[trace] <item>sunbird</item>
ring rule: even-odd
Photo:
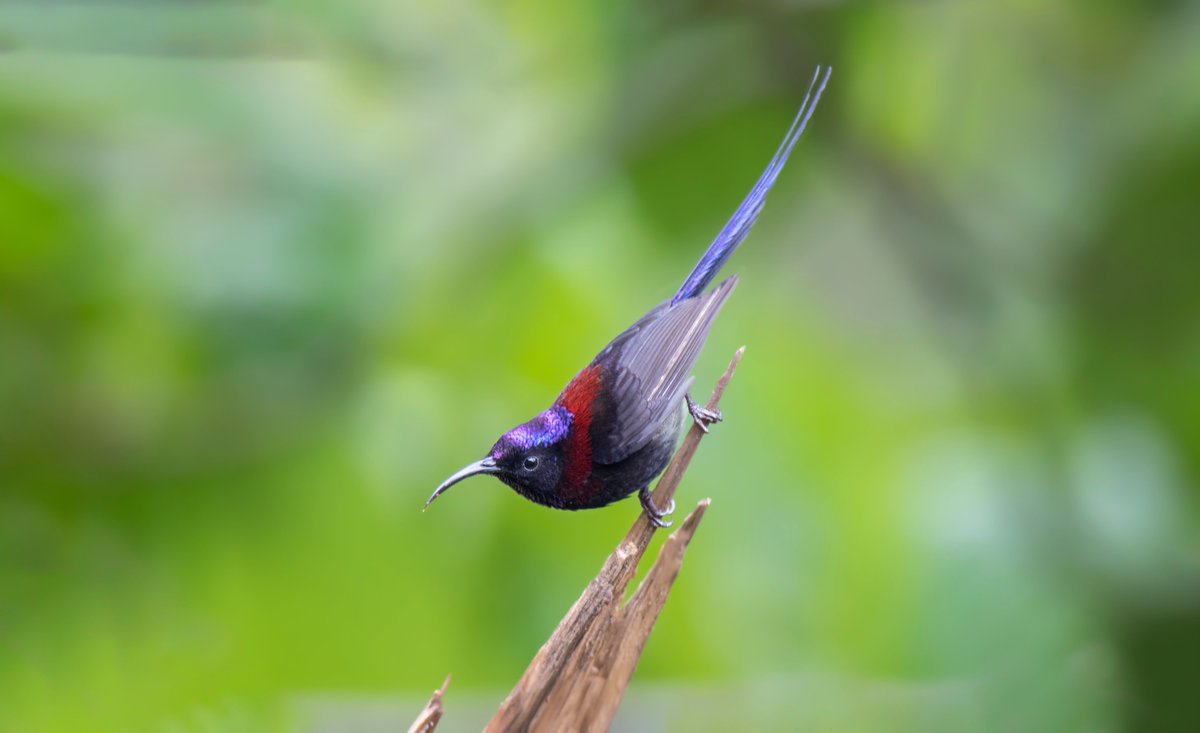
[[[531,502],[566,511],[599,508],[638,493],[642,508],[657,527],[671,526],[664,518],[673,512],[674,503],[660,510],[652,501],[648,485],[667,467],[678,440],[683,419],[682,404],[703,431],[723,416],[696,403],[689,394],[693,369],[713,322],[739,280],[733,275],[706,294],[705,290],[751,230],[772,187],[809,120],[830,77],[831,69],[818,66],[801,106],[784,139],[760,178],[669,302],[656,306],[613,340],[569,382],[549,409],[503,434],[484,458],[464,467],[444,481],[426,502],[425,508],[457,482],[477,474],[492,474]]]

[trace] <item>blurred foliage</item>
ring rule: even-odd
[[[444,728],[471,729],[454,696],[491,711],[636,514],[635,503],[579,514],[549,513],[485,478],[460,486],[426,515],[418,510],[438,480],[484,451],[499,433],[543,408],[608,339],[673,290],[770,158],[817,62],[834,65],[831,86],[749,242],[730,265],[745,281],[719,322],[696,374],[705,386],[743,342],[748,356],[724,404],[727,420],[700,452],[680,497],[715,502],[645,657],[621,723],[624,730],[1195,731],[1200,715],[1194,687],[1200,650],[1200,260],[1194,215],[1200,192],[1200,7],[1184,2],[671,3],[115,2],[0,3],[0,730],[229,731],[341,729],[320,700],[413,699],[393,716],[403,722],[449,670],[456,675]]]

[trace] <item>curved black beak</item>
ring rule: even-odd
[[[478,474],[493,474],[498,473],[498,468],[494,459],[489,456],[481,460],[468,465],[451,476],[438,487],[426,503],[423,512],[439,496],[455,484],[471,476]]]

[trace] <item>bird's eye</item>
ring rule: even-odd
[[[536,456],[529,456],[524,459],[523,468],[527,471],[533,471],[538,467],[539,461]]]

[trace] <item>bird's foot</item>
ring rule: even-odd
[[[699,404],[692,399],[689,394],[685,394],[685,398],[688,410],[697,426],[705,433],[709,433],[709,425],[723,421],[723,413],[718,409],[709,409]]]
[[[675,503],[673,499],[669,501],[668,505],[664,510],[660,511],[655,507],[648,486],[642,489],[639,493],[639,498],[641,505],[650,521],[653,525],[659,528],[666,528],[672,526],[673,522],[664,520],[664,517],[673,513],[675,509]]]

